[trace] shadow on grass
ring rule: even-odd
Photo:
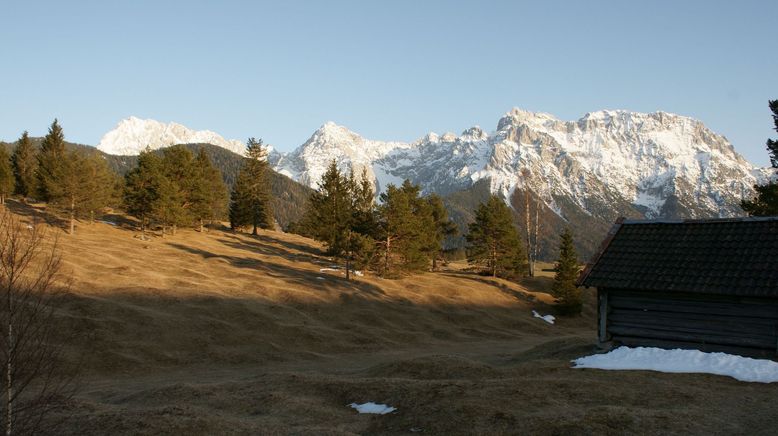
[[[292,266],[288,266],[275,263],[266,262],[251,256],[236,256],[220,254],[209,251],[169,241],[167,245],[173,248],[198,255],[205,259],[217,258],[225,260],[232,266],[254,270],[275,278],[287,281],[294,285],[300,286],[306,289],[342,292],[346,291],[371,296],[385,295],[384,291],[372,284],[358,280],[347,280],[343,277],[335,276]],[[241,243],[240,238],[235,237],[239,242],[222,241],[231,247],[246,250],[250,252],[282,257],[293,260],[291,252],[283,248],[278,247]]]
[[[495,279],[485,276],[481,276],[475,273],[469,272],[445,272],[440,274],[454,278],[466,280],[488,285],[494,287],[503,293],[523,302],[530,304],[533,308],[543,310],[553,310],[553,306],[542,301],[533,295],[518,291]],[[543,289],[538,289],[538,287],[524,285],[524,278],[519,283],[523,286],[533,290],[533,292],[547,292]],[[546,279],[542,277],[537,277],[534,279]]]

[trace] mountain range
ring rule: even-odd
[[[360,172],[364,167],[379,193],[390,183],[399,184],[406,178],[422,186],[425,193],[434,192],[444,196],[452,216],[464,230],[474,207],[491,193],[498,194],[513,207],[519,225],[526,226],[526,206],[540,217],[540,252],[546,257],[553,256],[557,233],[567,225],[578,235],[578,247],[584,256],[591,254],[614,219],[619,216],[659,219],[725,217],[741,215],[739,200],[753,196],[753,185],[765,181],[769,170],[755,167],[738,154],[726,138],[710,130],[699,120],[664,112],[642,113],[626,111],[601,111],[589,113],[575,121],[563,121],[549,114],[529,112],[514,108],[498,120],[495,130],[488,132],[475,125],[458,135],[430,133],[413,142],[395,142],[371,140],[332,122],[325,123],[302,145],[288,154],[271,150],[269,159],[274,170],[310,188],[315,188],[327,165],[334,159],[342,170]],[[242,154],[243,142],[225,139],[212,131],[195,131],[175,123],[167,124],[130,117],[105,134],[97,148],[110,155],[135,155],[147,146],[156,149],[179,143],[207,143]],[[461,239],[448,241],[452,245],[461,245]]]

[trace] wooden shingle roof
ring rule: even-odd
[[[766,297],[778,297],[778,217],[753,218],[669,221],[618,220],[599,252],[579,277],[578,284],[589,287],[602,287],[649,291],[672,291]]]

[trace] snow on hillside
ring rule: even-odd
[[[765,359],[756,359],[718,352],[708,353],[696,350],[671,349],[671,350],[647,347],[641,347],[631,348],[622,346],[604,354],[596,354],[573,360],[573,368],[589,368],[609,370],[647,370],[671,373],[705,373],[732,377],[738,380],[748,382],[771,383],[778,382],[778,363]]]
[[[206,143],[219,146],[242,155],[246,146],[243,142],[235,140],[227,140],[216,133],[208,130],[194,131],[180,124],[172,122],[167,124],[153,120],[130,117],[119,122],[115,128],[104,135],[97,148],[106,153],[117,155],[136,155],[148,146],[152,149],[157,149],[177,144],[194,143]]]

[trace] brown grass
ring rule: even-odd
[[[570,359],[594,352],[595,311],[589,294],[583,316],[549,325],[531,315],[533,308],[546,314],[553,310],[548,290],[551,273],[517,283],[473,275],[454,262],[443,272],[422,274],[397,280],[383,280],[370,274],[349,283],[338,272],[319,272],[332,265],[315,242],[296,236],[264,231],[258,238],[216,229],[202,234],[188,229],[173,237],[139,241],[125,221],[123,226],[80,223],[75,236],[61,236],[65,270],[73,280],[73,293],[60,307],[62,326],[82,333],[83,341],[69,345],[72,357],[85,353],[81,391],[61,414],[73,416],[62,430],[64,434],[495,434],[563,434],[772,433],[778,412],[772,405],[778,386],[741,383],[725,377],[628,371],[616,372],[570,369]],[[365,401],[385,402],[399,409],[386,416],[359,415],[345,405]],[[33,214],[33,210],[12,204],[18,213]]]

